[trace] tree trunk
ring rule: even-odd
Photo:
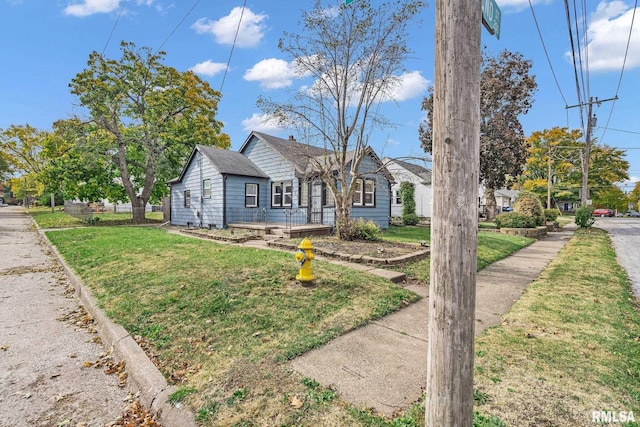
[[[345,201],[341,200],[339,204],[336,200],[335,215],[335,224],[338,238],[341,240],[346,240],[350,239],[350,229],[349,225],[351,220],[350,219],[350,206],[345,206]]]
[[[488,187],[485,190],[485,204],[486,218],[488,222],[493,222],[497,215],[498,209],[495,197],[495,189]]]
[[[436,0],[436,30],[433,145],[433,204],[429,301],[429,327],[425,421],[428,427],[448,427],[471,426],[473,417],[473,380],[476,270],[477,264],[477,210],[480,134],[480,42],[481,2],[474,0]]]
[[[147,202],[147,200],[145,200],[141,197],[137,197],[132,200],[132,219],[134,223],[140,223],[144,222],[146,218],[145,214],[145,210]]]

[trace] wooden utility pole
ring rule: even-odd
[[[595,102],[591,96],[588,103],[583,103],[565,107],[568,109],[573,108],[581,108],[585,106],[588,107],[586,128],[585,133],[585,147],[583,152],[582,167],[581,202],[581,207],[584,207],[588,205],[589,195],[588,181],[590,156],[592,145],[591,136],[593,128],[595,125],[596,117],[592,115],[592,107],[594,102],[599,106],[602,102],[614,101],[618,99],[616,95],[615,97],[602,100],[600,100],[596,97]]]
[[[473,415],[473,381],[475,302],[478,211],[477,205],[479,178],[480,111],[480,60],[481,2],[477,0],[436,0],[435,71],[433,120],[433,202],[429,304],[429,336],[427,362],[426,425],[432,427],[471,426]]]
[[[591,147],[592,117],[592,109],[593,99],[590,97],[588,105],[588,111],[585,141],[585,146],[583,154],[582,169],[581,201],[581,207],[584,207],[588,205],[589,195],[588,181],[589,171],[589,166]]]

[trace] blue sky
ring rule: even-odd
[[[294,132],[270,126],[256,106],[258,95],[284,100],[288,92],[309,83],[297,77],[286,57],[276,47],[285,30],[295,32],[303,8],[313,6],[313,1],[259,1],[245,0],[188,1],[164,0],[0,0],[0,128],[27,123],[40,129],[49,129],[54,121],[83,113],[67,87],[71,79],[84,68],[91,51],[103,52],[107,57],[118,58],[120,40],[166,51],[165,64],[182,71],[192,69],[223,95],[217,114],[232,141],[232,149],[237,150],[252,129],[284,137]],[[621,72],[633,17],[634,3],[627,1],[589,1],[586,12],[576,5],[581,37],[573,42],[589,49],[582,55],[583,65],[579,76],[582,96],[604,100],[618,96],[617,100],[593,105],[597,121],[593,137],[612,146],[626,150],[633,182],[640,178],[640,13],[636,17],[624,68]],[[533,14],[528,0],[497,0],[503,13],[500,41],[482,28],[482,42],[493,54],[505,49],[519,52],[533,61],[538,87],[535,103],[529,114],[521,118],[526,133],[558,126],[581,129],[579,108],[565,108],[579,103],[564,2],[557,0],[532,0]],[[429,2],[419,21],[411,25],[409,44],[413,52],[393,102],[386,102],[379,107],[396,126],[373,134],[370,143],[381,157],[423,156],[417,136],[417,129],[424,116],[419,104],[433,81],[435,2]],[[228,70],[224,76],[241,14],[242,19]],[[534,19],[534,12],[549,59],[550,67]],[[632,187],[628,184],[622,188],[628,192]],[[328,7],[337,4],[323,0]],[[569,3],[573,17],[574,5]]]

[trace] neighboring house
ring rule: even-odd
[[[314,158],[322,159],[333,155],[332,151],[300,143],[291,137],[284,139],[253,131],[248,137],[238,152],[200,145],[195,147],[179,177],[169,182],[171,189],[171,223],[177,225],[190,225],[213,228],[226,228],[229,224],[251,222],[290,225],[320,224],[335,225],[335,203],[330,192],[310,160]],[[390,212],[390,190],[392,179],[374,152],[369,149],[359,168],[360,179],[354,195],[351,217],[371,219],[383,228],[388,227]]]
[[[496,202],[496,206],[497,214],[505,211],[509,211],[513,209],[515,202],[517,197],[520,192],[519,190],[510,190],[505,188],[501,188],[503,189],[494,190],[494,195]],[[480,214],[485,215],[486,201],[484,194],[484,187],[480,185],[479,192],[479,210]]]
[[[388,158],[384,158],[383,163],[392,176],[395,182],[392,186],[392,196],[391,213],[392,217],[401,217],[402,213],[402,201],[400,195],[400,184],[403,182],[409,182],[414,184],[415,188],[414,196],[416,207],[416,214],[422,218],[430,218],[432,213],[432,175],[430,170],[422,166],[412,163]]]
[[[494,194],[496,201],[496,205],[500,211],[508,209],[506,208],[513,208],[517,197],[520,192],[519,190],[511,190],[503,188],[504,189],[495,190]]]

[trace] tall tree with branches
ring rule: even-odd
[[[137,49],[134,43],[121,42],[122,57],[118,60],[108,59],[96,52],[90,54],[87,68],[75,76],[70,85],[71,92],[79,98],[80,102],[90,113],[90,120],[97,129],[105,131],[106,135],[101,141],[107,143],[102,153],[118,167],[122,184],[132,204],[134,221],[144,220],[146,204],[152,196],[166,191],[164,182],[176,175],[182,163],[196,143],[227,148],[231,145],[229,137],[221,132],[222,123],[215,119],[220,94],[190,71],[180,72],[163,64],[164,51],[155,53],[148,47]]]
[[[497,213],[494,191],[504,186],[508,178],[520,176],[527,157],[527,147],[523,129],[518,117],[527,113],[533,102],[533,96],[537,87],[534,76],[529,74],[533,63],[525,59],[521,53],[504,50],[495,57],[490,56],[486,51],[483,52],[481,68],[481,99],[480,112],[481,116],[480,141],[480,182],[484,187],[487,217],[490,221]],[[427,111],[427,119],[419,127],[419,136],[423,149],[428,152],[432,152],[432,127],[433,93],[432,90],[423,101],[422,109]]]
[[[13,192],[24,197],[24,203],[27,204],[29,195],[33,196],[43,189],[38,178],[44,166],[45,162],[42,156],[42,144],[47,132],[35,128],[28,125],[12,125],[5,130],[0,132],[0,165],[4,170],[4,176],[10,173],[18,175],[8,180]],[[0,169],[0,179],[3,173]]]
[[[312,77],[313,84],[295,92],[288,102],[278,102],[262,97],[257,102],[264,112],[277,118],[281,124],[301,129],[307,143],[328,149],[331,154],[320,158],[309,156],[310,161],[330,190],[336,202],[336,223],[339,237],[349,224],[352,202],[362,161],[369,152],[369,138],[373,129],[391,125],[378,110],[379,104],[393,99],[393,90],[398,86],[404,63],[410,53],[407,46],[407,25],[426,4],[418,0],[404,0],[382,3],[374,8],[369,0],[360,0],[349,5],[342,4],[335,8],[324,8],[318,0],[312,10],[303,13],[300,33],[285,33],[279,44],[280,50],[290,57],[298,75]]]

